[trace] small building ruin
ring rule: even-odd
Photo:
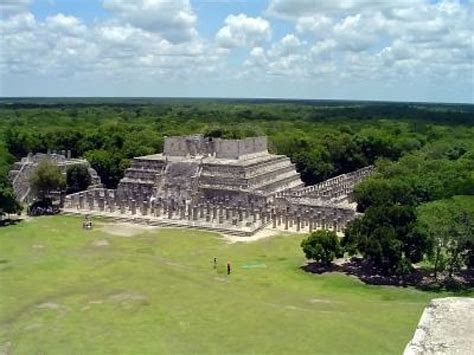
[[[100,179],[96,172],[85,159],[71,158],[71,151],[63,151],[58,153],[54,152],[31,154],[21,159],[21,161],[15,163],[9,173],[9,178],[12,184],[16,198],[20,203],[27,203],[32,202],[35,196],[32,193],[29,181],[32,174],[40,162],[47,159],[57,165],[62,173],[66,176],[67,168],[74,165],[81,165],[87,168],[91,177],[91,183],[90,188],[97,188],[102,186]]]

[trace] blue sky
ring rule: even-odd
[[[141,96],[258,97],[459,102],[474,103],[473,82],[473,2],[449,0],[438,1],[418,0],[247,0],[195,0],[3,0],[0,4],[0,96]]]

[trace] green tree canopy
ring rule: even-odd
[[[65,188],[66,184],[65,179],[59,168],[55,163],[48,159],[43,159],[38,165],[35,170],[32,174],[30,178],[30,185],[32,190],[40,200],[50,196],[54,192],[60,192]]]
[[[342,257],[343,253],[343,250],[340,245],[339,239],[335,232],[331,231],[323,230],[319,230],[312,233],[308,238],[303,240],[301,244],[303,251],[308,259],[311,259],[329,266],[336,257]]]
[[[91,183],[91,177],[87,167],[84,165],[73,165],[67,168],[66,176],[67,192],[72,193],[85,190]]]

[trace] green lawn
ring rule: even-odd
[[[300,270],[304,257],[299,246],[301,236],[281,236],[250,243],[228,244],[216,234],[185,230],[155,230],[130,237],[111,235],[96,228],[92,231],[82,231],[80,218],[57,216],[38,218],[0,229],[0,352],[19,354],[145,354],[155,353],[176,354],[313,354],[317,353],[400,354],[412,335],[424,307],[430,299],[440,295],[409,289],[368,286],[353,278],[338,274],[314,276]],[[225,275],[225,263],[230,260],[234,269],[230,276]],[[217,271],[212,268],[212,259],[215,255],[220,262]],[[96,246],[98,240],[109,242],[107,246]]]

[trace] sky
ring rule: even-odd
[[[474,103],[474,0],[234,0],[0,0],[0,96],[88,96],[191,97],[222,97],[379,100],[402,101],[455,102]]]

